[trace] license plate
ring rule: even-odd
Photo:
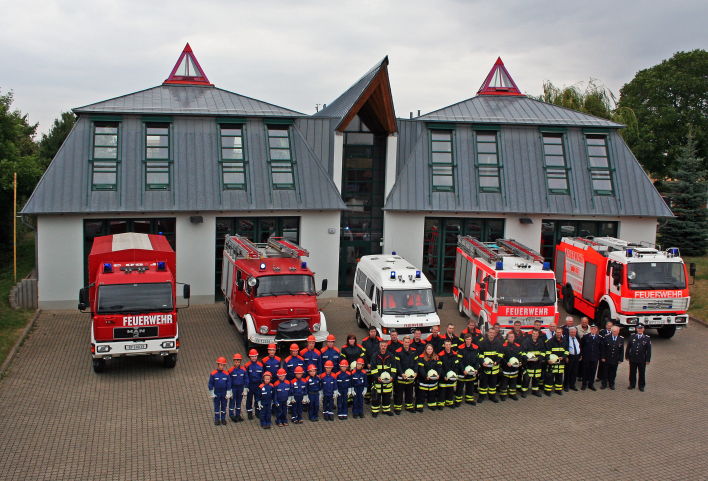
[[[663,324],[663,320],[661,319],[650,319],[649,322],[649,324],[653,324],[654,325],[659,324]]]
[[[131,344],[125,346],[125,350],[138,350],[147,349],[147,344]]]

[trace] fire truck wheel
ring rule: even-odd
[[[668,325],[670,326],[665,326],[661,328],[657,329],[658,334],[661,338],[665,339],[669,339],[673,337],[676,331],[676,326],[672,325]]]
[[[93,369],[95,373],[101,373],[105,370],[106,364],[106,363],[105,359],[93,359]]]
[[[610,307],[605,307],[601,312],[600,317],[600,322],[602,327],[606,326],[607,322],[612,322],[614,325],[615,321],[611,318],[611,312],[609,308]]]
[[[357,326],[360,328],[365,329],[366,327],[365,323],[364,322],[358,309],[356,310],[356,314]]]
[[[226,315],[228,323],[232,325],[234,324],[233,320],[230,315],[230,307],[227,301],[226,306]]]
[[[458,302],[458,311],[460,316],[466,318],[467,316],[465,312],[464,313],[463,298],[461,295]]]
[[[568,314],[572,314],[574,311],[574,295],[572,289],[566,287],[564,290],[563,299],[563,305],[565,309]]]
[[[163,357],[163,367],[166,368],[174,368],[176,364],[177,360],[177,354],[170,354],[168,355]]]

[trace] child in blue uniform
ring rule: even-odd
[[[226,419],[227,399],[232,398],[231,385],[231,381],[229,375],[225,370],[226,360],[223,356],[217,359],[217,370],[211,371],[208,385],[210,396],[214,402],[214,409],[215,425],[226,424]]]
[[[308,365],[308,372],[309,376],[306,380],[307,385],[308,417],[311,422],[318,422],[319,401],[321,393],[321,380],[317,375],[317,367],[313,364]]]
[[[332,373],[333,365],[332,361],[326,361],[324,369],[326,371],[320,375],[322,394],[322,410],[325,421],[334,421],[334,395],[336,388],[336,379]]]
[[[292,420],[294,424],[303,424],[303,401],[307,394],[307,381],[303,378],[304,370],[302,366],[297,366],[294,371],[295,378],[291,382],[292,394],[293,398],[292,405]]]
[[[346,360],[342,359],[339,364],[340,368],[340,371],[336,373],[337,403],[337,412],[339,420],[346,420],[348,416],[348,396],[351,385],[351,375],[347,370],[349,366]]]
[[[286,380],[287,371],[281,367],[278,372],[278,381],[276,381],[274,385],[275,391],[276,421],[279,427],[288,426],[287,418],[288,404],[292,394],[292,387],[290,381]]]
[[[229,416],[233,422],[239,422],[243,421],[241,414],[242,397],[247,380],[247,370],[241,365],[242,359],[242,355],[237,353],[233,357],[233,366],[228,371],[231,383],[232,397],[229,403]]]
[[[351,375],[351,384],[354,391],[353,408],[352,407],[353,418],[358,418],[356,417],[364,418],[364,413],[363,409],[364,403],[364,395],[367,391],[368,383],[367,373],[363,368],[365,364],[364,359],[360,358],[357,361],[357,366],[355,371]]]
[[[275,397],[275,391],[273,385],[270,383],[271,379],[271,375],[269,371],[265,371],[263,375],[263,383],[259,385],[260,397],[259,405],[260,411],[260,419],[262,428],[266,429],[270,429],[272,412],[271,407]]]

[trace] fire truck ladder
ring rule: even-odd
[[[609,237],[595,237],[593,240],[596,244],[611,247],[615,250],[622,251],[636,247],[641,247],[640,244],[636,244],[627,242],[620,239]]]
[[[294,243],[289,241],[282,237],[270,237],[268,240],[268,247],[269,247],[291,257],[296,258],[303,256],[309,257],[309,252],[305,249]]]
[[[468,236],[460,236],[458,239],[458,246],[469,255],[473,257],[480,257],[490,263],[495,263],[502,260],[502,257],[496,252],[476,238]]]
[[[538,252],[512,239],[497,239],[496,244],[504,248],[515,255],[521,257],[530,261],[534,261],[543,263],[544,259]]]
[[[239,258],[251,260],[261,258],[261,254],[256,245],[246,238],[245,238],[237,234],[232,236],[226,235],[224,248],[231,257],[235,259]]]

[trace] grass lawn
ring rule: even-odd
[[[34,314],[34,310],[23,310],[17,311],[10,308],[8,299],[9,291],[15,285],[14,280],[12,250],[0,253],[0,365],[3,362],[28,322]],[[34,266],[35,259],[34,246],[34,233],[29,233],[22,239],[18,239],[18,246],[17,251],[18,255],[17,274],[18,281],[30,273]]]
[[[689,286],[690,290],[691,300],[689,310],[689,314],[701,320],[708,321],[708,256],[702,257],[684,257],[685,264],[696,263],[697,269],[695,280],[695,284]]]

